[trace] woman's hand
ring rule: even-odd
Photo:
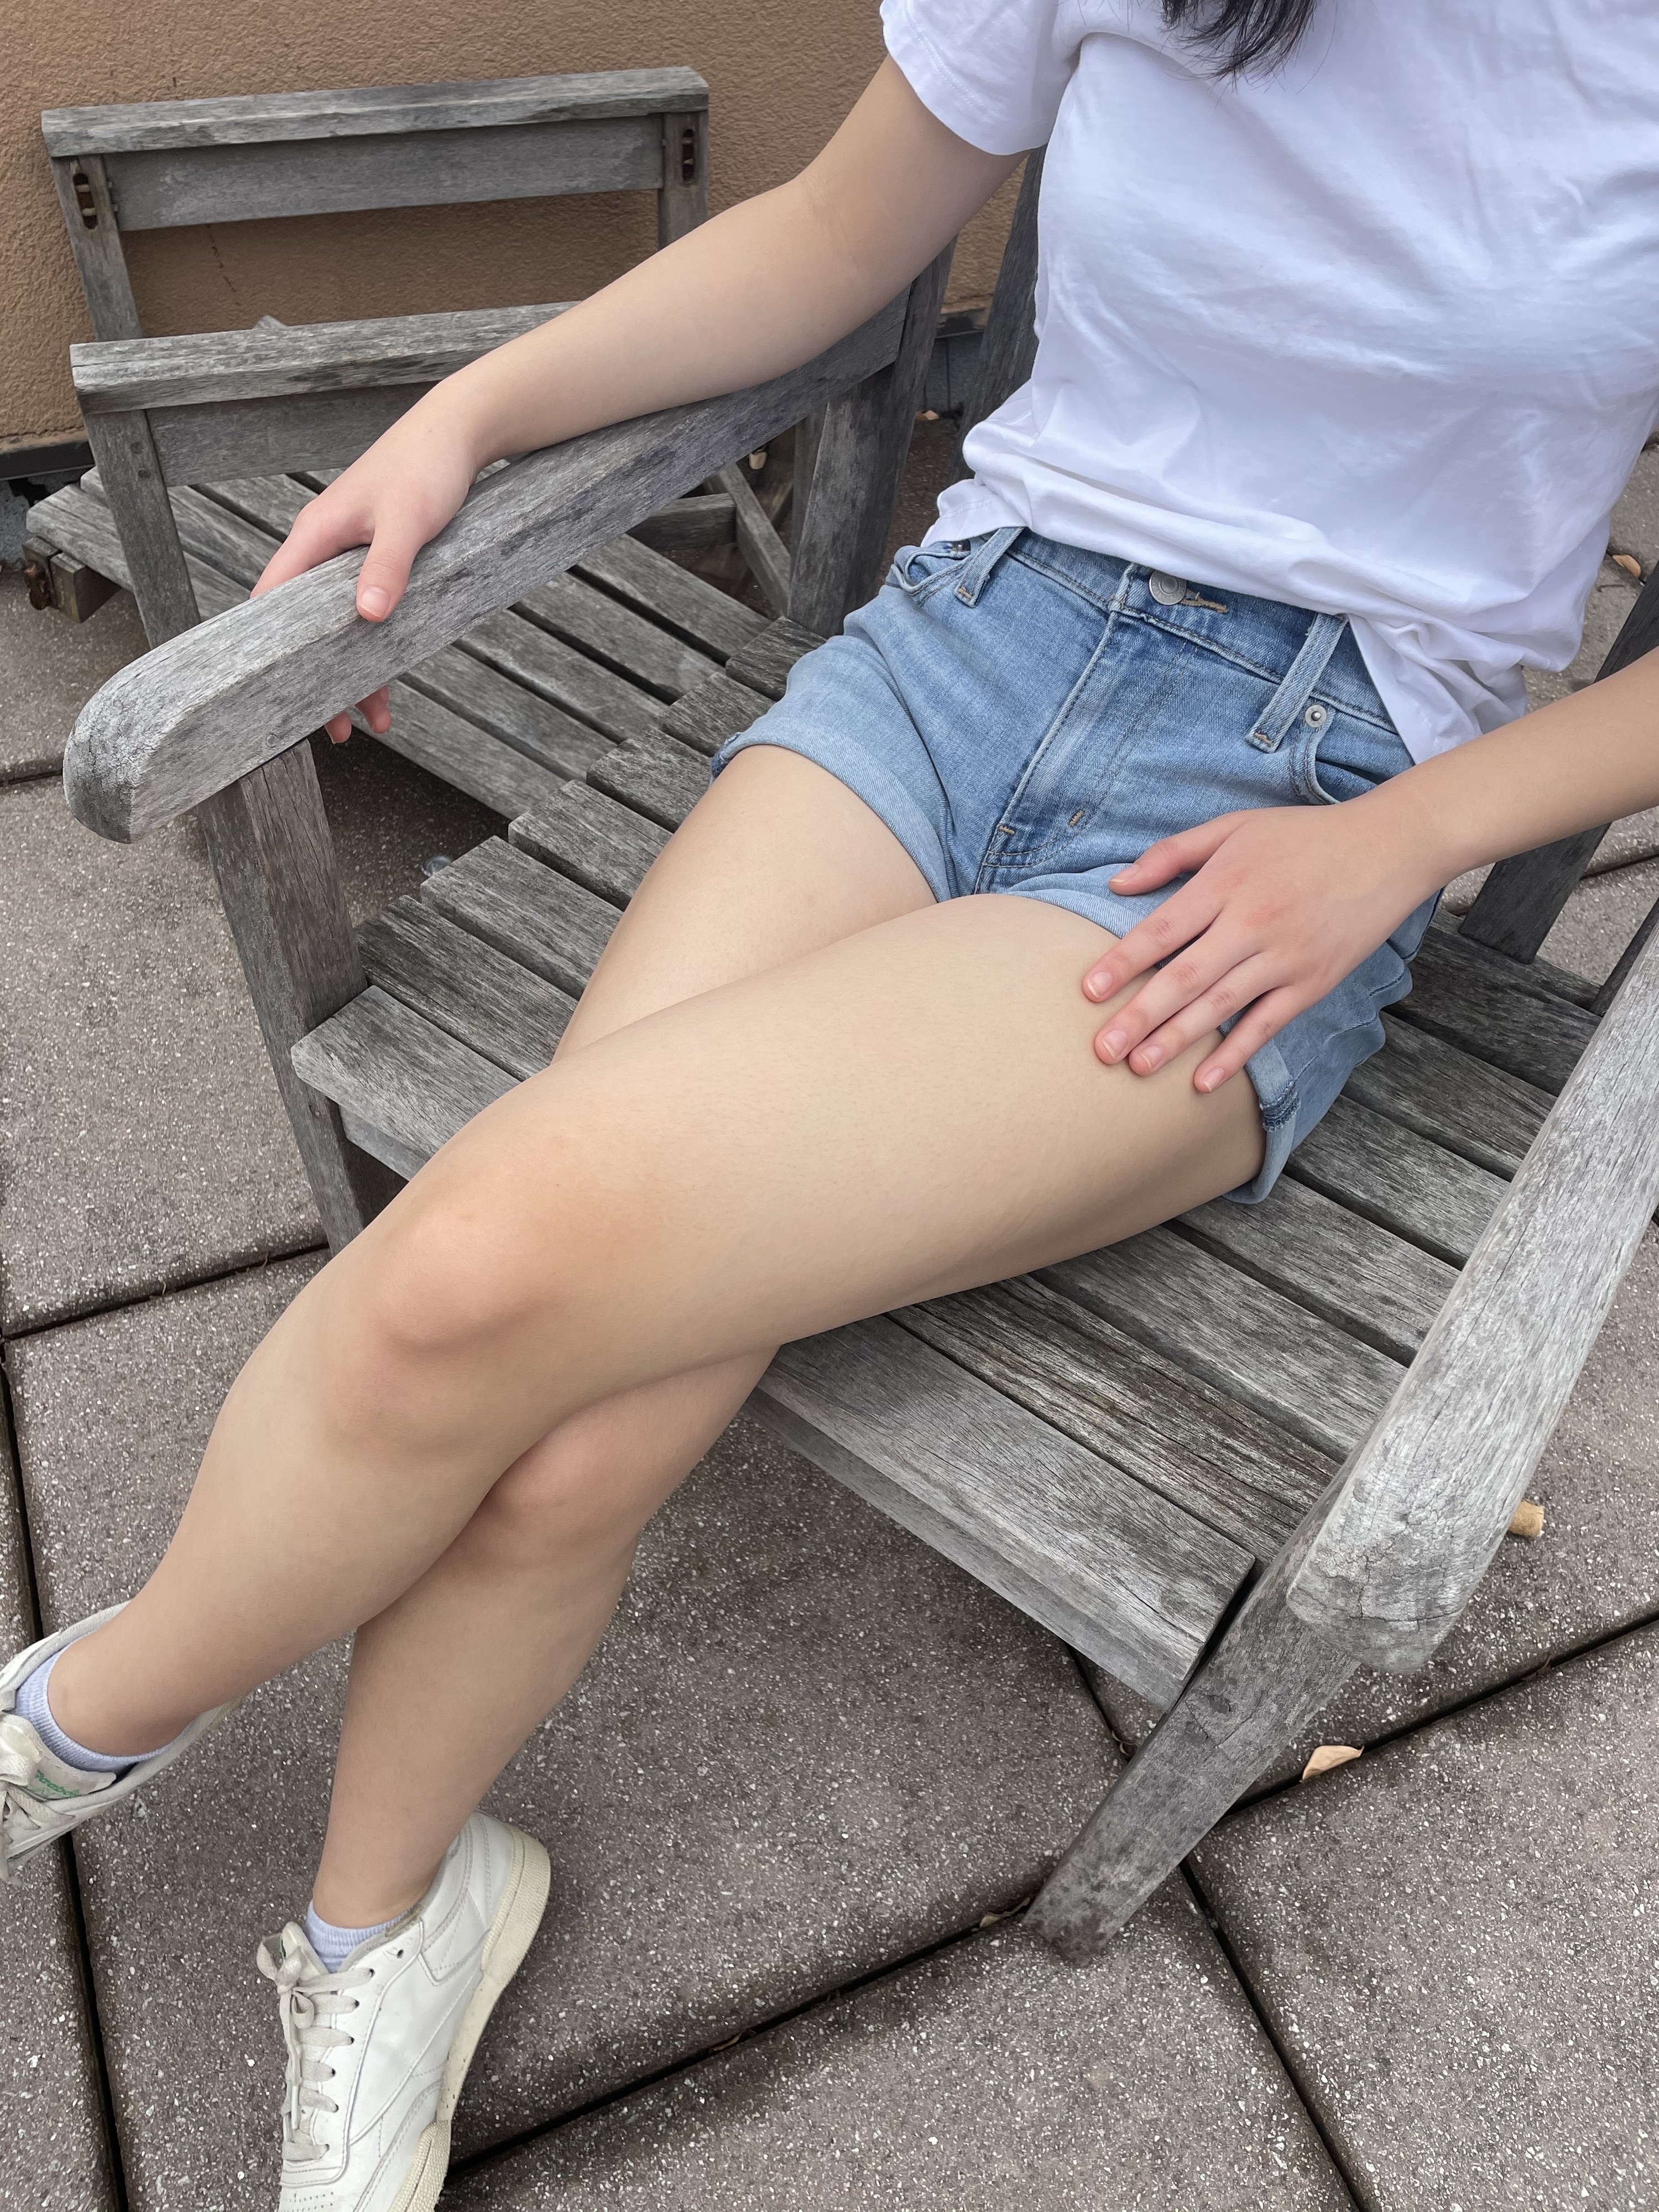
[[[454,516],[465,497],[479,466],[471,426],[453,410],[427,400],[418,404],[306,507],[252,588],[255,598],[352,546],[369,547],[356,585],[356,611],[364,619],[384,621],[404,594],[415,556]],[[359,704],[371,730],[383,734],[391,726],[387,692],[383,687]],[[350,732],[349,715],[343,711],[324,726],[334,744],[344,743]]]
[[[1373,805],[1379,793],[1325,808],[1297,806],[1230,813],[1158,843],[1112,879],[1112,889],[1132,895],[1153,890],[1183,872],[1192,879],[1125,936],[1083,979],[1085,996],[1103,1003],[1142,975],[1148,979],[1109,1018],[1096,1040],[1096,1052],[1109,1065],[1126,1060],[1135,1073],[1149,1074],[1231,1016],[1243,1016],[1194,1073],[1195,1089],[1212,1092],[1291,1019],[1322,998],[1366,957],[1440,883],[1425,879],[1425,857],[1402,841],[1389,812]]]

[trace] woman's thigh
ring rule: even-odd
[[[933,902],[928,884],[896,837],[862,799],[817,763],[779,748],[757,745],[736,759],[702,799],[642,881],[595,969],[560,1047],[565,1055],[633,1021]]]
[[[465,1350],[468,1394],[524,1438],[614,1392],[746,1354],[896,1305],[1019,1272],[1119,1238],[1250,1179],[1263,1147],[1255,1096],[1242,1078],[1203,1097],[1190,1081],[1206,1041],[1149,1079],[1100,1064],[1091,1048],[1100,1015],[1079,986],[1106,933],[1077,915],[1026,898],[988,895],[919,908],[632,1020],[567,1055],[476,1118],[343,1259],[379,1268],[416,1351]]]

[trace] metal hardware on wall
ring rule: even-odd
[[[694,125],[687,125],[682,131],[680,143],[680,180],[686,185],[696,181],[697,172],[697,134]]]
[[[84,170],[77,167],[72,173],[71,182],[75,198],[83,227],[89,231],[98,227],[99,216],[92,182]]]

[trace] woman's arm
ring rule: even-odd
[[[435,386],[305,511],[255,586],[264,592],[351,546],[369,545],[356,590],[359,614],[383,620],[402,596],[415,555],[457,512],[479,469],[493,459],[552,444],[616,421],[745,387],[808,361],[890,301],[944,246],[1014,166],[1014,158],[983,154],[933,118],[889,60],[822,154],[793,181],[722,213],[567,313],[475,362]],[[384,693],[364,703],[372,727],[387,726]],[[349,731],[343,714],[328,725],[337,740]]]
[[[1224,817],[1154,846],[1112,881],[1119,891],[1146,892],[1191,871],[1193,878],[1089,971],[1083,989],[1103,1002],[1155,969],[1140,989],[1110,1017],[1096,1042],[1100,1058],[1148,1074],[1224,1019],[1249,1009],[1194,1074],[1195,1087],[1210,1091],[1231,1077],[1267,1038],[1337,984],[1428,896],[1463,872],[1659,803],[1659,652],[1602,682],[1399,775],[1371,793],[1334,807],[1274,809]]]

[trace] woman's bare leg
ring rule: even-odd
[[[587,1043],[482,1116],[291,1307],[234,1389],[168,1560],[121,1623],[94,1640],[63,1721],[85,1740],[150,1740],[396,1601],[456,1536],[503,1470],[561,1422],[609,1397],[726,1359],[760,1360],[774,1340],[1106,1243],[1248,1177],[1261,1149],[1253,1097],[1241,1083],[1203,1100],[1189,1086],[1194,1051],[1150,1081],[1099,1066],[1089,1046],[1099,1018],[1077,985],[1103,934],[1074,916],[1025,901],[994,897],[913,912]]]
[[[614,1610],[641,1528],[730,1420],[769,1361],[766,1352],[613,1397],[562,1424],[506,1471],[447,1548],[401,1597],[357,1627],[327,1840],[316,1887],[317,1908],[338,1925],[368,1924],[401,1909],[425,1888],[436,1860],[495,1773],[574,1680]],[[560,1046],[562,1056],[646,1013],[932,902],[926,881],[892,836],[855,796],[816,766],[785,751],[761,748],[740,757],[670,843],[617,927]],[[92,1639],[65,1654],[52,1680],[54,1710],[73,1735],[96,1747],[135,1748],[168,1723],[99,1692],[120,1687]]]

